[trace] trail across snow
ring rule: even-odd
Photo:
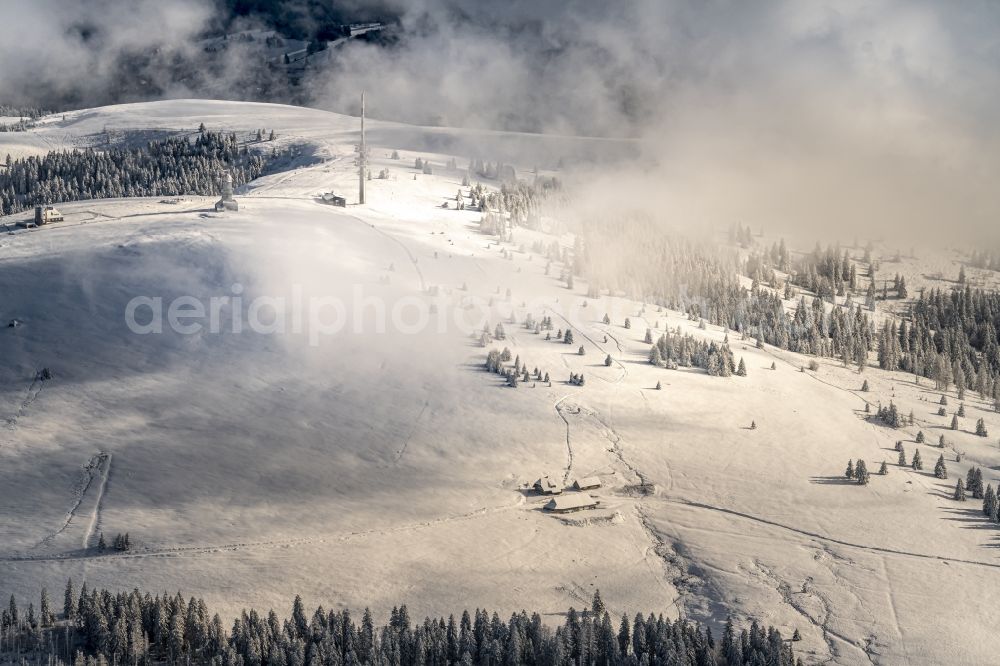
[[[98,485],[94,502],[94,506],[86,529],[83,536],[82,543],[82,548],[85,550],[90,547],[90,543],[96,529],[100,523],[100,512],[104,494],[110,473],[111,469],[112,457],[112,453],[102,453],[99,465],[100,472]]]

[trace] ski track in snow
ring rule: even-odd
[[[73,504],[67,513],[61,526],[36,544],[31,549],[36,549],[49,545],[68,528],[73,521],[79,508],[93,484],[96,469],[104,478],[104,468],[108,461],[109,454],[101,451],[90,458],[87,464],[83,469],[81,481],[76,485],[73,493],[75,497]]]
[[[419,279],[422,292],[426,292],[427,288],[424,276],[419,266],[417,257],[413,253],[408,246],[394,235],[383,230],[373,224],[353,215],[348,215],[347,216],[369,227],[386,238],[392,241],[404,250],[408,257]]]
[[[580,327],[575,327],[573,323],[559,311],[545,308],[544,312],[549,312],[554,314],[563,320],[567,324],[567,329],[576,328],[580,335],[595,347],[603,352],[607,353],[602,343],[599,343],[592,338]],[[621,383],[628,375],[628,368],[620,361],[612,358],[612,362],[618,366],[621,370],[622,374],[612,381],[610,381],[598,375],[598,379],[613,384]]]
[[[24,399],[21,402],[16,412],[11,416],[6,419],[8,430],[15,430],[19,421],[24,415],[38,397],[43,387],[43,383],[41,379],[36,376],[26,391]]]
[[[112,457],[112,453],[104,453],[101,468],[101,476],[99,485],[97,491],[97,495],[89,523],[83,537],[82,544],[83,550],[89,548],[89,543],[95,531],[100,523],[100,510],[103,497],[111,469]]]
[[[254,549],[277,548],[325,543],[329,541],[346,541],[373,536],[381,536],[425,529],[448,523],[473,519],[519,508],[526,504],[526,498],[519,492],[517,501],[511,504],[489,507],[483,507],[470,512],[387,528],[337,533],[319,536],[287,539],[236,542],[232,543],[206,546],[180,546],[156,548],[124,553],[75,553],[51,556],[14,555],[0,556],[0,562],[49,563],[80,560],[109,559],[139,559],[143,558],[217,554],[226,551],[234,552]]]
[[[727,514],[792,532],[824,542],[864,551],[875,553],[932,560],[990,568],[1000,569],[1000,562],[991,562],[950,557],[851,542],[787,525],[762,517],[726,508],[677,497],[661,497],[662,501]]]
[[[411,440],[417,429],[419,422],[423,417],[429,405],[429,401],[425,401],[419,413],[414,419],[411,427],[401,446],[396,452],[392,463],[397,465],[405,453]]]
[[[570,424],[563,411],[562,402],[573,394],[567,394],[557,400],[554,405],[556,412],[563,421],[565,425],[566,431],[565,439],[567,451],[567,463],[565,469],[563,480],[563,485],[567,484],[572,470],[574,456],[571,442],[570,429]]]

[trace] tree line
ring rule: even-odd
[[[295,598],[289,616],[281,619],[273,609],[265,615],[245,609],[227,629],[218,613],[212,614],[202,599],[165,594],[157,596],[135,589],[130,592],[89,589],[85,583],[77,594],[71,579],[65,588],[62,615],[57,616],[44,589],[38,613],[32,602],[24,612],[13,595],[0,620],[3,654],[15,660],[48,657],[48,663],[100,666],[111,664],[195,663],[222,666],[293,666],[322,665],[435,666],[464,665],[599,666],[661,664],[684,666],[794,666],[796,662],[792,648],[777,629],[754,622],[740,630],[729,619],[717,641],[709,628],[684,619],[673,620],[652,613],[614,620],[597,591],[589,608],[581,611],[570,608],[559,626],[546,625],[538,612],[515,612],[506,620],[484,609],[414,622],[405,604],[392,609],[387,623],[378,626],[367,607],[358,623],[348,609],[329,611],[320,606],[309,615],[300,596]]]
[[[269,155],[253,153],[239,143],[235,134],[204,130],[191,138],[177,137],[149,142],[145,146],[98,151],[91,149],[50,152],[43,156],[33,156],[12,160],[7,156],[7,168],[0,172],[0,208],[3,214],[15,213],[40,205],[58,202],[107,198],[150,196],[211,195],[218,191],[217,182],[222,172],[230,172],[236,185],[244,184],[262,175],[269,161],[287,154],[273,149]]]

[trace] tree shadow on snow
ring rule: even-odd
[[[810,477],[810,483],[826,485],[857,485],[857,483],[854,479],[849,479],[842,475],[836,476],[814,476]]]

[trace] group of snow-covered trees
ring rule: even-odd
[[[669,329],[656,340],[650,349],[649,360],[651,364],[661,367],[673,368],[682,367],[697,367],[706,370],[710,375],[727,377],[737,373],[738,369],[728,344],[702,341],[688,334],[681,334],[679,330],[673,333]],[[741,358],[742,375],[746,372]]]
[[[673,621],[653,613],[614,620],[596,592],[592,607],[581,612],[570,608],[560,626],[546,626],[538,612],[514,612],[506,621],[484,609],[414,622],[405,605],[393,608],[386,624],[379,626],[367,608],[357,622],[348,609],[307,612],[300,597],[294,598],[290,618],[244,610],[228,630],[218,614],[212,614],[202,599],[144,593],[89,590],[85,583],[77,594],[71,580],[65,590],[62,614],[50,610],[47,593],[42,591],[40,613],[30,603],[24,611],[13,596],[1,615],[4,657],[13,662],[81,665],[181,663],[226,666],[318,666],[343,665],[447,666],[470,665],[549,666],[643,664],[669,664],[680,666],[767,664],[793,666],[797,663],[791,646],[774,627],[761,627],[756,621],[740,631],[728,620],[717,641],[709,629],[684,619]]]
[[[50,152],[43,156],[34,156],[8,161],[9,167],[0,170],[0,208],[4,214],[16,213],[41,204],[90,199],[143,196],[211,195],[218,191],[217,181],[224,171],[230,172],[236,185],[244,184],[262,175],[270,158],[251,152],[239,143],[235,134],[201,131],[191,139],[180,137],[153,141],[144,146],[97,151],[92,149]],[[276,151],[271,151],[271,159],[280,156]]]
[[[570,272],[586,277],[590,283],[588,295],[595,296],[604,290],[655,303],[756,338],[758,342],[801,353],[839,358],[852,365],[864,365],[874,344],[874,331],[868,315],[860,304],[830,309],[821,297],[800,298],[793,312],[788,313],[782,294],[762,287],[756,279],[749,290],[740,283],[739,276],[746,268],[734,252],[664,231],[649,220],[629,219],[627,223],[581,223],[580,241],[570,257]],[[773,255],[777,263],[787,262],[787,251],[776,245]]]
[[[996,333],[1000,327],[1000,294],[967,287],[950,292],[934,289],[919,295],[914,301],[909,322],[904,320],[898,325],[888,321],[879,332],[878,341],[880,367],[889,370],[901,370],[931,379],[940,391],[953,386],[962,400],[966,390],[974,390],[984,399],[1000,400],[1000,342]]]
[[[13,118],[18,118],[17,122],[7,123],[0,123],[0,132],[19,132],[28,130],[35,126],[35,121],[39,118],[52,112],[47,110],[31,107],[16,107],[8,105],[0,104],[0,117]]]
[[[542,204],[545,199],[561,188],[559,181],[553,178],[539,178],[536,182],[531,184],[516,180],[503,183],[498,191],[489,189],[479,182],[470,187],[471,205],[484,213],[484,219],[491,215],[489,226],[481,226],[481,231],[497,236],[498,232],[490,229],[521,227],[536,229],[539,227]]]
[[[488,351],[485,367],[487,371],[502,375],[506,378],[507,385],[513,388],[517,388],[519,383],[533,380],[551,385],[549,373],[541,371],[537,366],[532,371],[521,361],[520,356],[516,357],[512,366],[505,365],[511,361],[512,352],[506,346],[502,351],[495,349]]]

